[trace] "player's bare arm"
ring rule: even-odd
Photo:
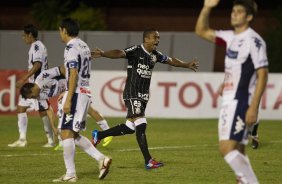
[[[28,78],[34,74],[40,69],[42,64],[40,64],[42,63],[38,61],[34,63],[33,67],[29,70],[27,74],[18,81],[17,80],[16,87],[19,88],[20,88]]]
[[[213,7],[214,8],[219,2],[219,0],[205,0],[204,5],[201,11],[197,21],[195,29],[195,33],[201,37],[211,42],[215,43],[215,38],[216,38],[214,30],[210,28],[209,23],[210,13]]]
[[[64,77],[65,75],[65,67],[66,66],[62,65],[60,66],[59,67],[60,72]]]
[[[104,57],[114,59],[121,58],[125,58],[125,56],[126,56],[124,51],[122,50],[117,50],[103,51],[102,49],[96,48],[95,50],[91,52],[92,57],[95,58]]]
[[[180,60],[176,58],[169,58],[168,63],[169,65],[177,67],[181,67],[190,69],[196,72],[199,67],[199,63],[197,59],[198,58],[194,58],[192,61],[188,62],[185,62]]]
[[[259,105],[260,104],[260,100],[262,96],[265,89],[267,83],[268,69],[266,68],[261,68],[256,71],[257,77],[257,81],[255,90],[253,98],[251,103],[246,113],[246,118],[245,120],[247,124],[251,125],[257,122]]]
[[[224,82],[219,86],[218,90],[218,94],[221,96],[223,95],[224,86]]]
[[[50,106],[48,110],[46,111],[48,118],[49,118],[51,127],[53,131],[56,136],[58,135],[58,130],[56,124],[55,126],[56,118],[54,112],[51,106]]]
[[[63,112],[67,114],[70,113],[71,109],[71,104],[73,96],[75,92],[77,82],[78,78],[78,73],[77,69],[71,68],[70,71],[69,83],[67,84],[69,84],[68,88],[68,92],[65,103],[63,108]]]

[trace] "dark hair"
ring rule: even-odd
[[[26,34],[30,34],[30,32],[35,39],[36,39],[38,35],[38,31],[36,27],[32,24],[27,24],[29,25],[24,26],[24,33]]]
[[[79,32],[79,25],[78,21],[75,20],[70,18],[66,18],[62,20],[59,27],[63,29],[64,27],[66,30],[68,35],[72,37],[74,37],[78,36]]]
[[[158,31],[154,28],[147,28],[149,29],[145,29],[143,32],[143,42],[144,40],[144,39],[150,35],[150,34],[155,32]]]
[[[26,99],[28,95],[30,95],[32,92],[32,88],[36,85],[33,83],[26,83],[21,87],[20,91],[20,95],[21,93],[22,97]]]
[[[235,0],[233,4],[233,6],[237,5],[241,5],[242,6],[246,9],[247,15],[251,15],[255,16],[256,15],[258,10],[257,3],[253,0]]]

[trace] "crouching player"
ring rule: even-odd
[[[46,70],[39,75],[34,83],[27,83],[23,85],[20,91],[21,95],[26,98],[47,99],[52,98],[50,97],[56,96],[62,93],[66,90],[66,80],[61,76],[64,76],[64,70],[65,72],[64,65],[60,67],[56,67]],[[75,145],[79,146],[83,150],[99,162],[99,167],[100,171],[99,178],[103,179],[107,173],[109,168],[109,163],[105,168],[105,162],[111,163],[111,159],[98,151],[91,143],[87,138],[79,134],[75,138]],[[63,175],[65,176],[61,178],[58,179],[64,181],[68,180],[76,182],[77,178],[75,174],[71,176]],[[53,130],[55,134],[58,134],[58,130],[54,124],[54,116],[51,116],[53,120],[51,124]],[[94,108],[89,108],[88,112],[92,110],[92,116],[93,114],[97,117],[99,117],[98,113]],[[58,111],[59,119],[62,114],[62,105],[58,107]],[[108,127],[106,120],[104,125],[100,127],[105,129],[105,123]],[[60,124],[59,127],[60,129]]]
[[[59,67],[55,67],[45,71],[43,74],[39,75],[37,80],[33,83],[27,83],[22,86],[21,91],[20,91],[22,96],[26,98],[33,98],[38,99],[45,100],[58,95],[62,93],[66,90],[66,81],[64,77],[65,73],[64,65]],[[106,130],[110,128],[107,122],[103,116],[95,109],[91,106],[90,106],[88,110],[88,114],[93,118],[100,127],[102,130]],[[51,120],[51,124],[53,131],[57,131],[57,127],[56,129],[54,123],[56,121],[54,116],[51,112],[48,116]],[[104,147],[108,145],[109,145],[113,138],[112,136],[105,138],[103,144]],[[61,140],[59,136],[59,144],[53,150],[57,150],[61,149]]]

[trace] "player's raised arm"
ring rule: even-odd
[[[215,31],[209,27],[209,21],[210,13],[213,7],[214,8],[219,2],[219,0],[205,0],[204,5],[201,11],[196,24],[195,31],[196,34],[205,39],[214,43],[215,43],[215,37],[216,39],[215,32]]]
[[[96,48],[95,50],[91,52],[92,57],[95,58],[104,57],[113,59],[124,58],[126,57],[126,55],[124,51],[122,50],[115,50],[103,51],[102,49]]]
[[[197,58],[195,58],[191,61],[189,62],[185,62],[179,59],[175,58],[169,58],[167,64],[171,65],[172,66],[179,67],[188,68],[196,72],[199,66],[199,62],[198,62]]]

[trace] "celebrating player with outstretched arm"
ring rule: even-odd
[[[123,50],[118,50],[104,51],[98,48],[91,53],[95,58],[101,57],[105,57],[114,59],[119,58],[125,58],[128,60],[127,71],[127,78],[123,94],[123,98],[128,111],[127,112],[126,121],[124,124],[120,124],[105,131],[93,131],[93,142],[95,146],[104,138],[110,136],[117,136],[129,134],[133,134],[136,130],[136,138],[145,161],[145,169],[154,169],[162,166],[164,164],[153,159],[149,152],[147,143],[146,134],[147,121],[145,117],[145,111],[149,97],[149,90],[153,69],[156,63],[168,64],[173,66],[187,68],[196,71],[199,65],[197,60],[195,59],[190,62],[184,62],[176,58],[169,57],[156,50],[160,40],[159,32],[155,29],[148,29],[143,32],[143,44],[132,46]]]

